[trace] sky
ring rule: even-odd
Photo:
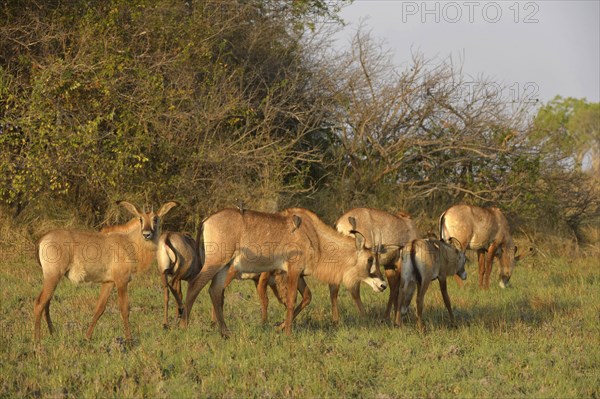
[[[466,76],[478,77],[483,76],[512,91],[507,94],[518,99],[526,97],[535,98],[544,103],[559,95],[565,97],[586,98],[591,102],[600,102],[600,0],[575,1],[561,0],[527,1],[416,1],[394,0],[357,0],[342,10],[341,17],[348,24],[339,35],[336,46],[347,47],[361,22],[374,39],[383,41],[384,46],[393,51],[395,63],[400,66],[408,65],[413,53],[421,53],[428,59],[451,59],[455,64],[462,64]]]

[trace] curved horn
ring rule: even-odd
[[[378,252],[378,248],[377,243],[376,243],[374,234],[373,230],[370,231],[371,235],[371,241],[372,239],[371,245],[373,249],[376,253]]]
[[[449,240],[450,243],[457,249],[462,252],[463,252],[463,248],[461,243],[458,239],[454,237],[450,237]]]

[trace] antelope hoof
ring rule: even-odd
[[[285,322],[278,322],[280,323],[275,323],[275,325],[274,326],[276,331],[283,331],[285,328]]]
[[[229,339],[231,337],[232,333],[227,329],[225,330],[221,330],[221,337],[224,339]]]

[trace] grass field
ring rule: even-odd
[[[471,281],[462,289],[449,282],[450,294],[457,316],[458,328],[450,328],[437,283],[433,283],[426,297],[425,317],[428,333],[417,332],[413,316],[400,330],[379,320],[389,293],[376,294],[364,286],[363,298],[371,317],[361,320],[346,290],[341,297],[341,324],[332,326],[327,286],[309,279],[314,300],[298,319],[291,338],[260,324],[260,310],[252,282],[234,282],[226,292],[225,316],[234,335],[225,341],[210,324],[208,292],[201,292],[193,311],[189,330],[162,329],[162,293],[156,271],[135,278],[130,287],[133,346],[124,346],[122,324],[114,292],[90,342],[84,341],[84,332],[90,322],[99,286],[73,284],[63,279],[56,292],[51,307],[57,334],[50,336],[44,323],[41,349],[35,351],[32,344],[32,304],[41,287],[41,271],[31,256],[17,261],[0,263],[1,304],[0,321],[0,397],[277,397],[364,397],[375,398],[412,397],[577,397],[600,398],[600,269],[596,258],[567,259],[529,258],[515,270],[511,288],[502,291],[495,283],[489,292],[477,289],[475,265],[467,266]],[[273,322],[283,319],[283,308],[272,298],[268,317]]]

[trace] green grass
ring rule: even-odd
[[[380,321],[388,293],[377,295],[365,286],[362,291],[367,310],[372,316],[361,320],[346,290],[341,296],[341,324],[335,327],[331,322],[327,287],[309,278],[314,300],[296,322],[292,338],[260,324],[260,308],[251,282],[234,282],[226,292],[226,319],[234,335],[225,341],[210,324],[210,302],[207,292],[199,294],[188,330],[162,329],[162,293],[156,272],[135,278],[130,287],[133,346],[122,345],[123,330],[114,292],[90,342],[84,341],[84,333],[91,318],[99,286],[75,285],[63,279],[50,306],[58,334],[50,336],[43,320],[41,350],[32,348],[32,304],[41,287],[41,269],[30,259],[0,264],[0,346],[2,353],[0,368],[0,397],[297,397],[360,397],[381,398],[404,397],[600,397],[600,270],[594,258],[580,259],[529,259],[514,272],[512,289],[501,290],[495,283],[488,292],[476,288],[476,267],[469,266],[471,281],[462,289],[449,282],[450,295],[457,315],[458,328],[450,328],[437,283],[433,283],[427,295],[424,315],[428,331],[424,334],[417,332],[413,316],[400,330]],[[281,321],[284,310],[271,295],[270,322]]]

